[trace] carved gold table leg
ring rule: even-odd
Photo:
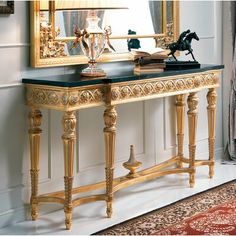
[[[178,152],[178,156],[180,159],[177,166],[178,168],[182,168],[183,166],[183,164],[181,160],[183,157],[183,151],[184,133],[184,128],[185,104],[185,95],[181,94],[176,96],[176,105],[177,123],[177,134]]]
[[[31,170],[30,169],[31,179],[31,201],[30,199],[31,207],[31,212],[32,220],[36,220],[38,216],[38,203],[37,199],[38,193],[38,183],[39,167],[40,147],[40,136],[42,132],[40,128],[42,119],[42,115],[40,110],[34,109],[32,108],[30,112],[28,117],[29,119],[29,129],[28,134],[29,132],[30,150]]]
[[[216,117],[216,104],[217,96],[215,88],[211,88],[208,92],[207,97],[208,107],[207,105],[208,119],[208,133],[209,139],[208,137],[209,151],[209,161],[211,161],[211,163],[209,165],[209,177],[212,178],[214,174],[214,158],[215,140],[215,135]]]
[[[105,144],[105,152],[106,166],[105,170],[106,174],[106,185],[107,205],[107,216],[110,218],[112,214],[112,210],[113,190],[113,179],[114,169],[115,149],[116,129],[117,112],[116,111],[115,106],[108,105],[105,110],[104,113],[104,120],[105,126],[104,130]]]
[[[193,170],[190,173],[190,177],[189,181],[190,187],[193,187],[195,183],[195,159],[196,145],[196,141],[197,121],[198,115],[197,111],[198,101],[197,93],[193,92],[195,93],[190,93],[187,100],[189,111],[188,109],[187,115],[188,113],[189,139],[189,168]]]
[[[62,136],[64,151],[64,161],[65,175],[64,179],[65,185],[65,200],[64,207],[65,217],[65,221],[66,229],[70,229],[71,228],[72,220],[72,195],[73,179],[73,175],[74,153],[74,149],[76,137],[75,131],[76,129],[76,118],[74,114],[74,112],[65,112],[62,122],[63,126],[64,132]]]

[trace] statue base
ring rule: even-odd
[[[165,70],[178,70],[191,69],[200,68],[200,63],[199,63],[196,61],[165,61],[166,65]]]

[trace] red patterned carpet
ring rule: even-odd
[[[108,235],[210,235],[236,235],[236,180],[230,182],[206,191],[185,199],[177,202],[170,205],[143,215],[101,231],[95,234]]]

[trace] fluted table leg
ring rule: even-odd
[[[184,135],[185,113],[185,95],[181,94],[176,96],[176,106],[177,130],[177,136],[178,152],[178,156],[180,160],[179,161],[177,165],[178,168],[182,168],[183,166],[183,164],[181,160],[183,157],[183,151]]]
[[[65,112],[62,122],[64,132],[62,136],[64,151],[64,168],[65,174],[64,178],[65,186],[65,200],[64,207],[65,217],[65,221],[66,229],[70,229],[71,228],[72,220],[72,195],[73,179],[74,157],[74,149],[76,138],[76,133],[75,135],[76,127],[76,118],[74,114],[74,112]]]
[[[115,106],[108,105],[105,110],[104,113],[104,120],[105,126],[104,130],[105,144],[105,155],[106,165],[105,169],[106,175],[106,185],[107,205],[107,216],[110,218],[112,214],[112,210],[113,190],[113,181],[114,169],[115,151],[116,131],[116,127],[117,113],[116,111]]]
[[[215,87],[208,90],[207,98],[208,106],[207,105],[208,121],[208,136],[209,154],[209,162],[210,160],[209,169],[209,177],[212,178],[214,174],[214,154],[215,144],[215,135],[216,117],[216,104],[217,96]]]
[[[38,184],[39,168],[40,148],[40,138],[42,131],[40,128],[42,119],[42,115],[40,110],[32,108],[29,113],[29,129],[28,134],[29,132],[30,150],[31,170],[30,169],[31,179],[31,201],[30,199],[31,207],[31,212],[32,220],[36,220],[38,216],[38,203],[37,199],[38,193]]]
[[[189,181],[190,187],[193,187],[195,183],[195,163],[196,143],[196,138],[197,124],[198,114],[197,110],[198,104],[198,99],[197,94],[195,91],[194,93],[190,93],[187,100],[188,105],[188,109],[189,109],[187,113],[188,115],[189,143],[189,167],[192,171],[190,173],[190,177]]]

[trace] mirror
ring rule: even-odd
[[[132,60],[128,51],[127,40],[135,38],[139,39],[141,48],[145,48],[157,46],[165,48],[167,44],[172,42],[177,38],[179,29],[179,6],[178,1],[171,1],[139,0],[138,5],[136,0],[126,0],[128,9],[99,11],[98,15],[101,19],[100,23],[101,29],[110,24],[112,28],[112,35],[110,35],[110,41],[116,52],[111,52],[108,48],[99,60],[103,62],[125,60]],[[31,65],[34,67],[60,66],[76,64],[87,64],[87,58],[83,56],[82,51],[79,46],[72,50],[72,44],[75,39],[73,31],[75,27],[82,29],[86,27],[86,21],[87,11],[55,11],[55,1],[40,0],[31,2],[31,38],[32,42],[31,53]],[[47,6],[44,9],[45,2]]]

